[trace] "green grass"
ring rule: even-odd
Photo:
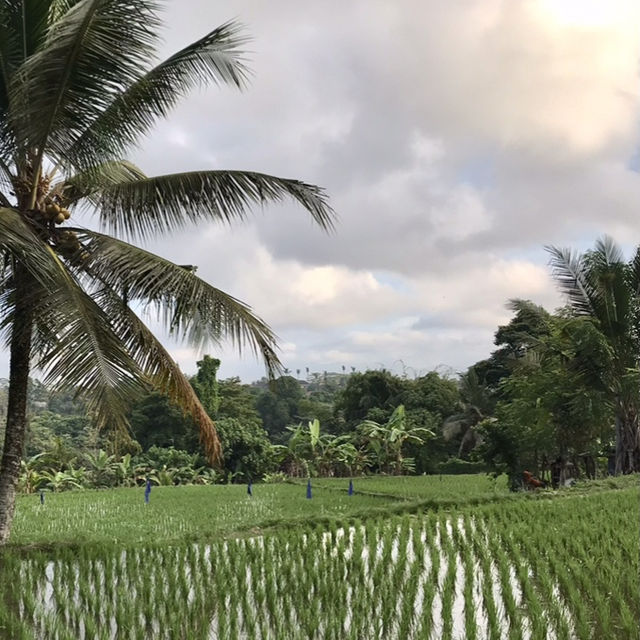
[[[285,526],[303,522],[370,515],[382,511],[408,511],[435,506],[462,505],[466,502],[514,498],[508,493],[505,477],[494,480],[484,475],[458,475],[460,476],[372,477],[354,479],[355,495],[347,496],[348,478],[313,479],[313,499],[306,500],[306,480],[292,483],[254,485],[252,499],[247,494],[245,485],[153,487],[150,504],[144,505],[143,488],[128,488],[47,493],[44,506],[37,495],[19,496],[10,543],[13,547],[96,544],[104,545],[159,544],[170,542],[204,540],[260,529]]]
[[[335,520],[274,528],[265,535],[166,543],[166,531],[159,532],[164,544],[134,545],[125,549],[87,544],[74,548],[9,550],[0,556],[0,638],[63,640],[82,638],[163,638],[169,640],[225,638],[278,638],[313,640],[423,640],[471,638],[541,640],[545,638],[637,640],[640,576],[636,541],[640,504],[637,486],[597,488],[589,492],[560,492],[558,499],[512,499],[438,510],[356,517],[354,512],[381,503],[393,510],[400,503],[384,498],[348,497],[331,490],[318,491],[312,502],[305,499],[303,485],[258,485],[252,503],[240,487],[154,489],[152,506],[143,507],[139,492],[81,492],[53,497],[69,500],[67,506],[101,495],[137,497],[129,510],[129,521],[141,523],[160,506],[191,513],[194,524],[202,520],[203,490],[212,489],[218,505],[218,533],[262,519],[267,501],[293,521],[306,518],[325,501]]]
[[[254,485],[254,498],[248,498],[245,486],[178,487],[153,488],[150,505],[145,507],[141,488],[49,494],[43,507],[36,496],[21,496],[11,545],[0,554],[0,637],[12,640],[102,638],[163,638],[170,640],[223,638],[356,639],[515,638],[543,638],[636,640],[640,606],[640,567],[637,552],[640,505],[638,477],[606,480],[558,492],[510,495],[483,476],[429,478],[372,478],[355,480],[356,496],[347,496],[348,480],[315,480],[313,500],[307,500],[305,484]]]
[[[244,485],[183,486],[179,487],[153,487],[149,505],[144,505],[143,488],[135,488],[47,493],[44,506],[37,495],[21,496],[18,500],[16,515],[9,545],[18,546],[69,544],[160,544],[185,540],[207,540],[238,532],[319,518],[342,518],[390,505],[394,499],[362,495],[348,496],[314,486],[312,500],[306,499],[306,487],[289,484],[258,484],[253,486],[253,497],[248,496]]]
[[[374,476],[353,478],[354,490],[358,492],[386,495],[405,500],[428,500],[451,501],[461,504],[470,501],[485,499],[491,499],[497,496],[504,496],[509,494],[506,475],[495,479],[487,475],[479,474],[471,475],[441,475],[419,476]],[[342,491],[346,491],[348,487],[348,479],[340,478],[320,478],[316,480],[317,486]]]
[[[280,484],[255,484],[253,498],[248,497],[245,485],[153,487],[149,506],[144,504],[144,488],[129,488],[48,493],[43,506],[37,495],[19,496],[10,546],[17,547],[96,544],[101,545],[159,545],[170,542],[208,540],[296,524],[378,515],[386,513],[416,512],[437,508],[455,510],[465,505],[518,501],[525,498],[546,499],[603,492],[638,485],[638,477],[611,478],[579,485],[569,490],[516,494],[508,493],[506,476],[495,480],[485,475],[459,475],[455,476],[418,476],[392,477],[378,476],[354,479],[355,495],[347,496],[348,478],[313,479],[313,500],[306,500],[306,481]]]

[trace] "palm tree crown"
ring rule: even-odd
[[[24,435],[24,396],[30,365],[38,365],[57,388],[71,388],[86,397],[98,424],[126,429],[126,411],[132,397],[150,385],[165,392],[195,417],[207,455],[212,461],[219,456],[219,444],[213,424],[175,363],[129,305],[156,309],[172,333],[198,344],[225,339],[260,354],[271,372],[279,368],[273,332],[241,302],[199,279],[192,269],[184,268],[131,244],[191,224],[213,221],[231,222],[245,218],[251,206],[291,198],[303,206],[323,229],[331,228],[333,215],[322,189],[302,182],[253,172],[211,170],[149,177],[124,157],[127,151],[136,146],[190,89],[209,83],[244,87],[248,73],[240,50],[245,40],[237,23],[224,24],[164,61],[153,64],[158,37],[158,2],[147,0],[0,0],[0,250],[4,257],[0,274],[2,327],[11,352],[10,400],[0,477],[0,543],[4,542],[3,525],[14,506],[6,501],[17,476]],[[73,224],[76,212],[89,207],[94,213],[103,233]]]
[[[640,470],[640,368],[640,331],[640,247],[632,261],[626,262],[622,251],[611,238],[606,237],[597,241],[595,248],[582,254],[576,254],[567,249],[548,247],[551,257],[552,273],[574,314],[591,317],[607,345],[596,362],[591,358],[584,357],[583,373],[596,381],[609,396],[615,409],[616,421],[616,473]]]

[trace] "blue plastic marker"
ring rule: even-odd
[[[312,493],[311,480],[309,479],[307,485],[306,499],[312,499]]]
[[[350,478],[348,492],[349,497],[350,496],[352,496],[354,492],[353,486],[353,482]]]
[[[40,491],[40,501],[41,505],[44,505],[45,501],[44,491]]]
[[[150,495],[151,491],[151,480],[148,478],[146,482],[145,492],[144,493],[145,503],[148,504],[149,502]]]
[[[252,483],[250,480],[247,487],[247,493],[249,497],[252,497]]]

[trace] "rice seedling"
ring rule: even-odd
[[[89,544],[72,549],[5,551],[0,556],[0,637],[63,639],[114,638],[279,638],[366,639],[382,637],[397,640],[532,638],[576,639],[606,637],[612,628],[620,640],[635,639],[639,589],[636,524],[640,512],[635,491],[619,490],[551,499],[518,499],[408,514],[326,520],[263,532],[256,536],[210,540],[141,545],[137,541],[119,548]]]

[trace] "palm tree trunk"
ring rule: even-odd
[[[16,306],[10,346],[10,370],[7,417],[2,459],[0,463],[0,546],[5,545],[9,537],[15,509],[16,488],[19,477],[25,437],[28,383],[30,368],[31,342],[33,323],[33,311],[28,302],[28,275],[17,268],[15,272],[16,284]]]
[[[623,423],[619,411],[615,418],[615,475],[619,475],[623,473],[624,463],[624,454],[623,431]]]
[[[640,435],[639,430],[638,417],[634,408],[621,405],[616,416],[616,439],[615,474],[618,475],[622,473],[632,473],[640,470],[638,463],[640,459]]]
[[[639,442],[640,438],[638,421],[638,417],[635,409],[631,409],[627,414],[624,424],[624,435],[623,439],[626,457],[625,464],[626,464],[625,473],[633,473],[639,471],[638,462],[640,453],[639,448]]]

